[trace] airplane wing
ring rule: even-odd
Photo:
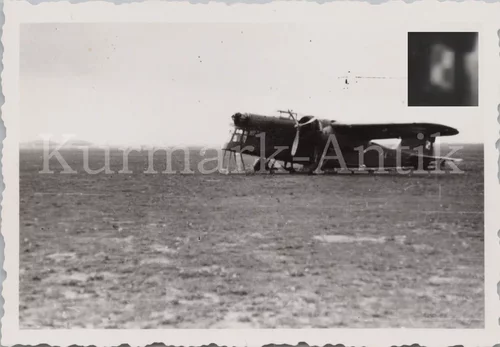
[[[398,138],[414,138],[419,134],[423,134],[429,136],[436,134],[435,136],[449,136],[459,134],[456,129],[444,125],[429,123],[405,123],[367,124],[346,124],[333,122],[331,125],[336,134],[343,135],[350,138],[354,138],[360,140],[368,140]]]

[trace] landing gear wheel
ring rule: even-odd
[[[266,168],[269,172],[270,174],[274,174],[277,170],[276,166],[275,168],[276,160],[272,160],[274,161],[270,164],[272,165],[268,165],[268,163],[266,163]]]
[[[293,162],[285,162],[283,168],[291,174],[295,173],[296,171],[293,166]],[[287,165],[288,164],[290,165]]]
[[[270,166],[270,160],[266,159],[265,162],[264,171],[266,171],[272,174],[274,174],[277,170],[277,168],[275,166],[276,161],[274,160]],[[256,160],[253,166],[254,173],[261,172],[262,164],[261,160],[260,158]]]
[[[315,146],[314,147],[313,153],[311,156],[311,164],[308,168],[308,174],[313,175],[317,173],[318,167],[320,171],[321,169],[319,166],[322,154],[318,145],[317,145]]]
[[[446,170],[446,161],[444,160],[439,163],[439,168],[442,170]]]
[[[261,157],[254,162],[253,167],[254,172],[261,172],[262,166],[262,164]],[[267,161],[266,159],[264,166],[264,170],[268,171],[269,170],[269,166]]]

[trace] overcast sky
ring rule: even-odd
[[[227,139],[231,115],[236,112],[275,114],[275,110],[289,108],[302,113],[345,122],[434,122],[456,127],[461,134],[449,139],[458,142],[482,142],[483,124],[479,108],[407,108],[407,33],[394,30],[371,28],[367,30],[337,27],[333,24],[31,24],[22,26],[20,48],[21,128],[21,142],[39,139],[39,133],[73,134],[78,138],[96,143],[156,145],[219,145]],[[349,86],[344,80],[349,75]]]

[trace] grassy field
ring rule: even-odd
[[[148,154],[132,152],[129,159],[130,174],[87,174],[82,169],[82,151],[65,151],[63,156],[78,174],[38,174],[42,167],[41,151],[32,150],[20,152],[20,327],[25,328],[215,328],[234,327],[249,328],[348,327],[481,328],[484,322],[483,146],[470,145],[456,154],[464,158],[462,175],[220,175],[145,174]],[[94,151],[90,157],[90,168],[97,169],[104,164],[103,151]],[[112,151],[111,168],[122,169],[122,152]],[[190,162],[194,169],[202,157],[193,149]],[[154,158],[158,169],[166,166],[161,154]],[[177,168],[183,159],[175,156],[173,168]],[[59,172],[61,168],[54,159],[50,167]]]

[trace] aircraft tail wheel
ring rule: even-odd
[[[423,169],[427,171],[428,170],[430,169],[430,165],[431,161],[429,159],[425,158],[424,157],[423,164]]]

